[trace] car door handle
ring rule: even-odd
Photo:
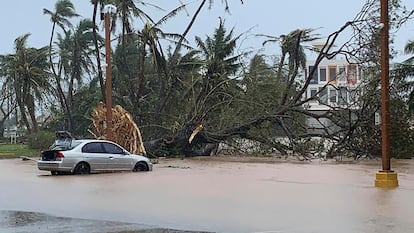
[[[114,159],[114,157],[110,156],[109,159]]]

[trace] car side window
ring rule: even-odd
[[[103,148],[101,144],[101,143],[96,142],[93,142],[89,143],[83,146],[82,151],[84,153],[105,153]]]
[[[118,146],[111,143],[102,143],[102,144],[104,148],[106,153],[113,154],[123,154],[124,152],[124,150]]]

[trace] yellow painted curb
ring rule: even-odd
[[[390,171],[380,171],[376,173],[375,187],[382,188],[393,188],[398,187],[398,176],[396,172]]]

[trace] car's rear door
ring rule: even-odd
[[[82,147],[82,153],[85,160],[87,162],[90,164],[92,170],[103,170],[107,169],[108,157],[110,157],[106,154],[101,142],[89,142]]]
[[[107,153],[109,157],[108,161],[107,168],[113,170],[127,170],[132,169],[132,159],[124,153],[124,149],[114,144],[107,142],[103,142],[102,144],[106,153]]]

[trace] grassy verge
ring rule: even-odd
[[[0,144],[0,158],[18,158],[21,156],[34,157],[39,156],[40,152],[39,150],[34,149],[30,149],[27,145],[21,144]]]

